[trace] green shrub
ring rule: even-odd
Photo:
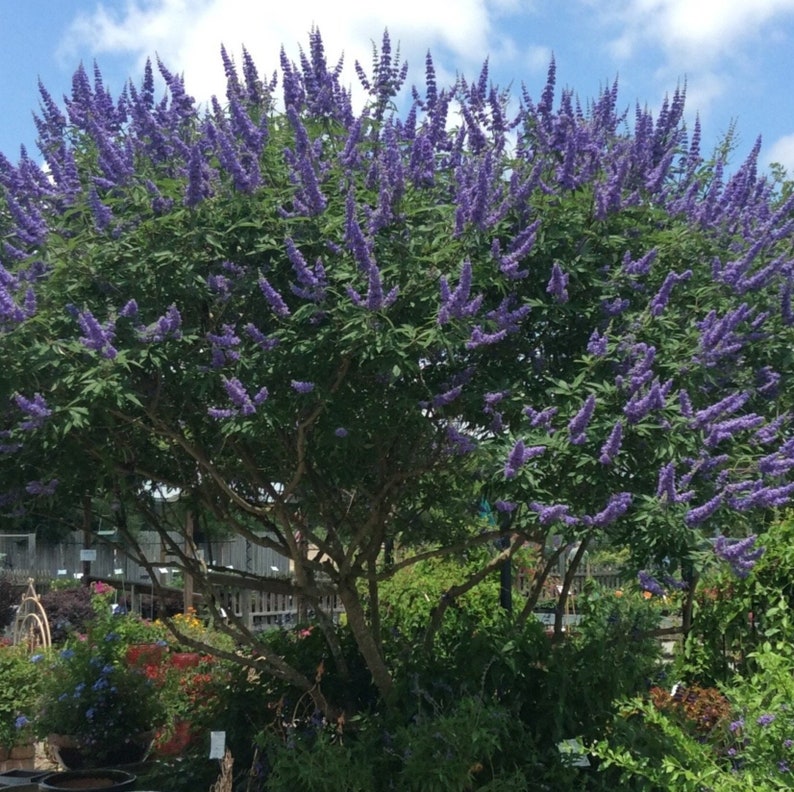
[[[24,646],[12,646],[0,640],[0,748],[8,748],[18,742],[22,734],[27,728],[37,694],[40,677],[39,672]]]

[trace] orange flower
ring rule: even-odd
[[[623,591],[620,589],[619,589],[614,592],[615,596],[619,598],[623,596]]]
[[[643,591],[643,595],[644,599],[648,600],[652,598],[653,594],[649,591]]]

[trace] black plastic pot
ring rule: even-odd
[[[49,773],[38,781],[40,792],[63,792],[63,790],[104,790],[108,792],[121,792],[133,789],[137,779],[135,775],[126,771],[110,769],[81,770]]]

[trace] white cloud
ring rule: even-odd
[[[219,55],[221,43],[236,58],[245,44],[264,76],[276,70],[282,44],[292,60],[298,56],[298,45],[307,47],[310,28],[316,24],[322,33],[327,55],[332,64],[344,51],[347,82],[355,83],[352,67],[358,59],[367,70],[372,58],[372,38],[379,39],[387,26],[394,46],[399,42],[401,54],[411,65],[409,81],[421,82],[428,48],[440,62],[443,54],[454,56],[456,66],[470,73],[478,71],[484,56],[511,53],[512,41],[494,36],[490,16],[493,6],[497,12],[510,5],[506,0],[402,0],[384,5],[365,0],[297,0],[265,3],[260,0],[129,0],[122,8],[101,2],[94,13],[77,18],[63,41],[62,53],[72,54],[80,47],[90,46],[93,52],[132,55],[141,67],[145,58],[157,52],[169,70],[184,73],[188,91],[201,100],[224,92],[224,78]]]
[[[765,164],[778,163],[782,164],[786,169],[790,178],[794,178],[794,133],[782,137],[775,141],[768,151],[762,153]]]
[[[757,91],[762,78],[756,71],[761,55],[759,48],[788,46],[780,38],[780,24],[784,17],[794,17],[794,0],[652,0],[615,0],[609,4],[601,0],[579,0],[582,4],[599,8],[602,21],[611,32],[607,46],[613,57],[629,65],[648,60],[657,62],[654,76],[658,85],[669,86],[679,80],[687,81],[687,108],[698,110],[704,120],[724,97],[738,85]]]
[[[660,47],[671,58],[683,59],[686,66],[704,64],[720,56],[731,55],[742,42],[760,39],[772,22],[781,15],[794,14],[794,0],[669,0],[624,0],[611,11],[612,18],[621,22],[624,28],[621,34],[614,42],[616,53],[629,54],[647,46]]]

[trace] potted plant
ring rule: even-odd
[[[62,647],[43,659],[43,676],[35,727],[37,733],[48,740],[56,757],[64,767],[71,769],[129,764],[141,761],[148,751],[156,728],[161,722],[162,712],[157,688],[142,668],[127,661],[129,642],[125,640],[124,617],[114,617],[101,596],[96,605],[96,618],[89,623],[87,634],[71,636]]]
[[[56,792],[60,790],[105,790],[105,792],[123,792],[134,788],[137,778],[134,774],[125,771],[113,769],[97,769],[93,770],[82,770],[50,773],[38,780],[38,789],[42,792]]]
[[[24,647],[11,645],[4,641],[0,641],[0,772],[18,769],[29,769],[33,768],[34,754],[33,733],[29,719],[31,703],[36,699],[39,677],[38,670]]]

